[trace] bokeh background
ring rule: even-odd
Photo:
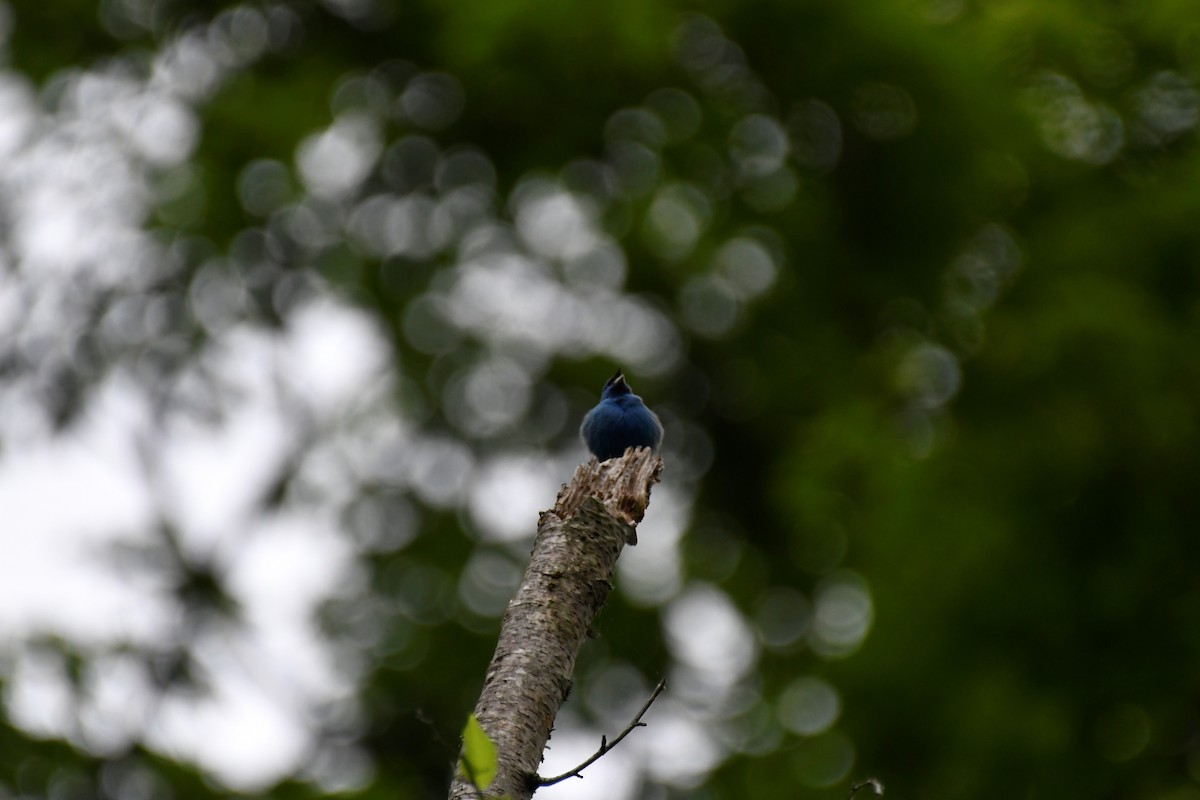
[[[670,684],[641,729],[579,779],[540,791],[546,799],[843,797],[850,781],[874,775],[893,797],[1200,799],[1200,153],[1200,14],[1182,0],[918,0],[544,3],[531,0],[306,0],[218,4],[191,0],[17,0],[0,9],[0,797],[187,800],[238,795],[427,799],[444,796],[458,743],[542,510],[585,455],[575,427],[616,365],[664,419],[666,471],[560,715],[543,774],[565,771],[626,723],[660,675]]]

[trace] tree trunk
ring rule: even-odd
[[[600,463],[594,458],[579,466],[570,484],[563,487],[552,510],[542,512],[529,565],[502,622],[500,635],[474,714],[497,749],[497,774],[482,796],[528,800],[536,789],[542,755],[558,710],[570,691],[576,657],[598,612],[606,602],[616,561],[626,542],[636,543],[635,527],[646,512],[651,486],[659,480],[663,461],[645,448],[628,451],[623,457]],[[452,800],[480,797],[480,792],[457,770],[449,795]]]

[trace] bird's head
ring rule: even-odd
[[[619,369],[606,383],[602,391],[602,399],[607,399],[613,397],[630,394],[632,391],[626,381],[622,372]]]

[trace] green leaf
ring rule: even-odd
[[[494,744],[480,725],[475,715],[470,714],[462,732],[463,748],[460,769],[479,791],[485,791],[494,779],[497,771],[497,752]]]

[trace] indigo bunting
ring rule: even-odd
[[[601,461],[622,456],[628,447],[648,447],[655,451],[659,450],[663,435],[663,428],[658,418],[629,387],[619,369],[604,385],[600,403],[587,413],[580,428],[580,433],[589,450]]]

